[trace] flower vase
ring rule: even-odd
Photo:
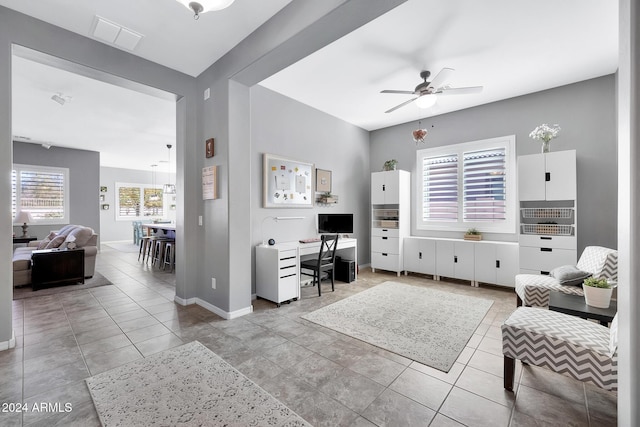
[[[544,141],[543,139],[542,144],[542,153],[546,153],[550,152],[550,142],[552,141]]]

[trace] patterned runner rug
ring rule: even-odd
[[[302,318],[440,370],[448,372],[493,303],[494,301],[439,291],[427,288],[391,282],[386,282],[379,285],[305,315]]]
[[[130,363],[87,379],[87,384],[101,422],[105,426],[174,426],[178,425],[195,426],[311,426],[300,417],[199,342],[192,342]]]

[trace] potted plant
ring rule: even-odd
[[[471,228],[466,231],[466,232],[464,236],[464,240],[469,240],[478,241],[482,240],[482,234],[475,228]]]
[[[397,160],[393,159],[389,160],[388,160],[384,163],[383,170],[385,171],[389,171],[396,170],[398,162]]]
[[[613,289],[615,285],[603,278],[595,278],[591,277],[584,280],[583,284],[583,288],[586,304],[593,307],[600,308],[607,308],[609,307]]]
[[[319,197],[318,202],[322,204],[328,204],[337,203],[337,196],[333,196],[331,192],[329,191],[325,192]]]

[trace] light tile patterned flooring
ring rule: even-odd
[[[302,300],[277,308],[274,304],[261,300],[254,301],[254,313],[228,322],[197,306],[182,307],[173,303],[174,275],[151,269],[136,262],[137,254],[120,252],[103,245],[96,269],[115,285],[15,301],[13,316],[17,347],[0,353],[0,404],[19,403],[28,407],[30,411],[22,413],[0,411],[0,425],[71,425],[88,426],[100,424],[83,379],[160,351],[197,339],[315,426],[616,426],[616,395],[539,368],[517,365],[515,394],[504,391],[502,383],[502,362],[500,324],[516,305],[513,290],[484,286],[476,289],[460,282],[435,282],[425,277],[413,275],[398,277],[391,273],[362,271],[356,283],[338,283],[334,293],[326,283],[320,298],[314,288],[303,288]],[[390,280],[492,299],[494,304],[449,373],[444,373],[302,320],[299,316],[378,284]],[[33,411],[33,405],[44,403],[61,403],[40,412]],[[72,411],[64,412],[64,403],[71,403]]]

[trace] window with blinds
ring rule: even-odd
[[[63,224],[69,222],[68,195],[68,178],[69,172],[67,168],[58,168],[27,165],[14,165],[12,172],[12,213],[14,218],[19,211],[28,211],[36,224]]]
[[[429,157],[424,157],[422,165],[422,181],[423,186],[422,203],[422,217],[423,221],[458,221],[458,156],[454,154]]]
[[[116,209],[116,220],[128,220],[163,217],[165,213],[165,198],[162,190],[145,184],[116,183],[117,204]]]
[[[506,148],[501,148],[465,152],[463,163],[463,186],[464,190],[463,205],[463,216],[465,221],[489,222],[506,220]]]
[[[421,150],[417,151],[417,169],[420,173],[418,194],[420,198],[417,229],[462,231],[473,228],[483,231],[502,233],[516,233],[515,157],[515,135],[485,140]]]

